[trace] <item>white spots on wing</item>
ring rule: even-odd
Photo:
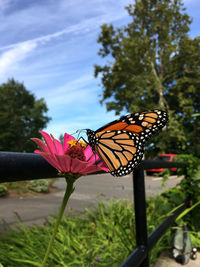
[[[144,115],[142,115],[144,114],[140,115],[138,119],[141,120],[145,119],[144,118]]]

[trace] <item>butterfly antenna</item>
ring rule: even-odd
[[[73,135],[72,136],[76,134],[81,130],[78,130],[73,133],[69,135]]]
[[[78,133],[77,139],[79,140],[79,139],[83,137],[79,137],[81,133],[82,132],[86,130],[87,129],[80,129],[82,130],[77,130],[76,133]]]

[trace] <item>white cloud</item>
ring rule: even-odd
[[[7,74],[10,76],[15,76],[15,70],[19,67],[19,63],[23,61],[30,56],[34,55],[35,48],[37,47],[37,54],[42,49],[47,48],[50,44],[50,42],[57,40],[62,44],[63,40],[59,40],[59,38],[64,38],[65,42],[67,38],[72,39],[73,37],[76,38],[82,36],[85,38],[89,32],[94,31],[92,32],[99,30],[102,23],[109,22],[119,19],[125,15],[120,13],[114,13],[111,17],[108,11],[107,13],[103,13],[97,14],[97,17],[90,17],[86,19],[85,18],[73,23],[66,27],[66,23],[63,29],[49,34],[45,34],[39,37],[27,40],[21,42],[4,45],[0,47],[0,51],[3,51],[0,57],[0,78],[3,79],[5,74]],[[13,28],[16,27],[16,23],[13,19],[13,26],[12,21],[8,23],[10,23]],[[12,36],[12,32],[9,32],[9,29],[5,29],[6,32],[4,36],[6,40],[6,36],[7,32]],[[8,5],[10,1],[5,1],[5,9]],[[29,26],[28,28],[34,28],[34,24]],[[34,8],[31,8],[31,12],[33,12]],[[37,62],[41,61],[38,58]],[[26,26],[26,21],[24,18],[25,24]],[[40,75],[42,73],[37,73]],[[56,16],[59,17],[59,14]]]
[[[104,23],[109,23],[120,19],[125,16],[125,12],[121,13],[115,12],[114,11],[112,15],[108,12],[104,14],[99,14],[95,17],[90,17],[82,19],[81,18],[76,22],[64,27],[63,28],[62,30],[53,32],[53,33],[43,35],[39,37],[32,39],[27,40],[28,43],[29,42],[39,43],[44,44],[47,42],[51,41],[53,39],[58,38],[64,35],[68,34],[77,35],[82,34],[82,35],[92,30],[99,29],[100,25]],[[2,46],[1,45],[0,50],[11,49],[9,48],[14,48],[22,43],[26,42],[26,41],[22,41],[24,42],[15,43],[7,45]],[[33,20],[33,25],[28,25],[28,28],[33,27],[35,26]],[[64,23],[63,26],[67,24],[69,23]],[[34,10],[32,10],[32,12],[37,12]],[[59,18],[59,14],[57,14],[58,19]],[[14,27],[17,25],[10,25]],[[12,23],[15,23],[14,19]],[[66,17],[68,16],[66,13]],[[51,15],[50,17],[49,17],[51,20]],[[39,29],[38,30],[40,33]]]
[[[0,75],[1,79],[4,75],[6,75],[8,70],[13,70],[17,67],[19,62],[23,60],[28,54],[36,48],[36,43],[32,42],[25,42],[15,46],[14,48],[7,51],[2,54],[0,58]]]
[[[73,102],[78,100],[79,102],[81,99],[81,102],[89,99],[91,94],[89,94],[91,90],[90,85],[91,83],[94,79],[92,75],[86,75],[80,77],[65,84],[59,87],[57,87],[49,91],[45,98],[50,105],[60,105],[69,103],[73,103]]]

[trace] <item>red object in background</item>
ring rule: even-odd
[[[174,157],[178,156],[176,155],[178,154],[161,154],[157,155],[154,159],[155,160],[159,160],[168,161],[172,162]],[[165,171],[165,168],[160,168],[158,169],[148,169],[146,170],[147,174],[159,173]],[[171,168],[170,170],[173,172],[177,171],[176,170],[176,168]]]

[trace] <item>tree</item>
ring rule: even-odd
[[[64,134],[60,134],[58,140],[62,143],[60,144],[64,144]]]
[[[30,141],[30,137],[41,137],[38,131],[43,129],[47,124],[50,118],[44,114],[48,111],[46,104],[43,99],[36,100],[35,96],[28,91],[23,84],[18,82],[13,79],[9,79],[7,83],[0,85],[0,150],[8,151],[33,152],[34,144]]]
[[[156,153],[159,151],[180,153],[189,150],[191,144],[187,143],[189,138],[193,138],[190,133],[193,128],[191,119],[192,113],[200,111],[199,92],[200,43],[198,38],[190,39],[187,35],[191,21],[190,17],[186,14],[181,0],[136,0],[134,5],[130,5],[126,8],[132,19],[131,23],[124,27],[115,29],[113,25],[102,25],[98,41],[102,45],[98,54],[103,58],[109,57],[109,61],[103,66],[95,65],[95,78],[101,73],[101,80],[103,88],[103,92],[101,103],[106,102],[107,110],[115,110],[118,115],[121,111],[135,112],[157,108],[168,110],[170,117],[170,122],[161,135],[153,139],[155,145],[149,148]],[[195,128],[196,134],[200,134],[199,123]],[[187,124],[190,124],[190,129],[186,129]],[[194,80],[188,77],[188,75],[193,76]],[[195,60],[195,66],[192,65]],[[187,98],[190,94],[190,100]]]
[[[171,75],[171,80],[168,81],[170,90],[166,96],[168,103],[170,104],[170,108],[174,115],[173,118],[177,125],[179,125],[179,129],[182,133],[183,138],[182,147],[187,153],[191,153],[196,156],[200,156],[200,122],[198,118],[192,115],[200,111],[200,38],[198,37],[192,39],[185,37],[180,40],[178,53],[174,55],[172,60]],[[171,145],[175,145],[176,148],[178,146],[175,142]],[[177,137],[181,135],[177,131]],[[174,137],[174,141],[178,140]]]

